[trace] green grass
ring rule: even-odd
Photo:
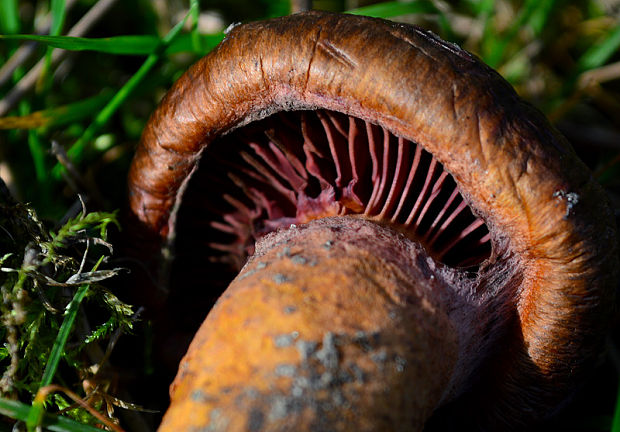
[[[19,64],[0,84],[0,106],[17,88],[21,79],[42,59],[43,65],[33,86],[0,117],[0,169],[16,197],[30,206],[13,205],[0,200],[1,210],[11,214],[0,226],[16,237],[13,242],[0,241],[0,267],[6,269],[0,276],[6,306],[2,306],[0,369],[11,372],[3,393],[20,401],[0,400],[0,413],[12,419],[26,422],[31,430],[40,423],[52,430],[91,430],[96,421],[84,409],[53,415],[70,403],[60,395],[33,402],[39,389],[54,384],[86,396],[80,385],[90,366],[82,354],[95,346],[105,347],[118,334],[127,334],[133,325],[131,308],[113,295],[115,267],[106,262],[112,253],[104,246],[107,228],[116,219],[112,212],[125,206],[125,178],[131,155],[147,118],[167,88],[193,62],[218,45],[228,24],[287,14],[291,7],[288,1],[196,1],[155,9],[152,2],[141,0],[118,2],[112,11],[100,16],[96,25],[82,37],[67,37],[68,30],[92,7],[93,1],[77,0],[71,8],[64,0],[32,1],[0,0],[0,69],[19,48],[35,42],[32,56]],[[423,0],[400,2],[325,0],[314,3],[321,8],[373,16],[415,23],[467,48],[501,73],[523,97],[543,111],[568,138],[605,187],[616,213],[620,214],[620,60],[620,23],[618,11],[606,11],[598,0],[569,1],[565,0],[461,0],[445,3]],[[620,430],[620,398],[617,391],[618,372],[609,360],[568,410],[548,424],[548,430]],[[87,208],[100,211],[72,218],[78,192],[88,200]],[[79,332],[75,329],[85,311],[93,314],[90,333]],[[48,252],[48,261],[24,263],[24,255]],[[43,35],[36,34],[36,25],[48,17],[51,28]],[[214,10],[220,15],[207,30],[201,23]],[[64,63],[52,63],[52,53],[61,51],[66,54]],[[83,272],[89,283],[72,284],[70,279]],[[80,269],[83,254],[91,272]],[[151,372],[154,366],[146,358],[143,368]],[[143,349],[146,354],[152,347],[146,341]],[[52,151],[54,141],[63,151]],[[32,249],[33,242],[47,249]],[[608,389],[597,394],[596,387]],[[148,322],[142,325],[148,335]]]
[[[191,14],[194,9],[197,8],[197,4],[193,3],[185,18],[174,26],[161,40],[149,55],[140,67],[118,91],[112,98],[97,114],[92,122],[77,141],[68,148],[67,155],[74,161],[80,162],[86,145],[92,141],[98,131],[109,121],[112,116],[131,94],[133,90],[137,87],[159,60],[161,53],[176,37]],[[57,175],[61,172],[62,167],[59,163],[54,168]]]
[[[62,416],[56,416],[44,413],[39,422],[41,426],[48,430],[62,432],[100,432],[101,429],[91,426],[83,424]],[[0,414],[4,415],[11,418],[22,421],[26,421],[31,410],[30,406],[17,401],[0,398]]]

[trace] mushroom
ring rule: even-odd
[[[209,311],[180,366],[161,430],[421,430],[436,408],[452,404],[473,418],[473,424],[493,430],[520,429],[555,412],[600,359],[617,281],[616,236],[604,193],[564,139],[496,73],[472,55],[418,27],[365,17],[310,12],[234,27],[216,49],[194,65],[175,83],[148,122],[129,173],[130,204],[136,223],[133,233],[143,253],[157,251],[150,264],[161,280],[170,284],[169,292],[153,291],[154,304]]]

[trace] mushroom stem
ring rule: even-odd
[[[171,404],[159,431],[186,430],[262,430],[420,430],[437,405],[447,396],[458,355],[458,337],[443,301],[451,291],[422,248],[395,230],[360,217],[345,216],[320,219],[271,234],[258,241],[256,252],[215,305],[195,337],[171,388]]]

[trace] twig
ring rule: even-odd
[[[4,85],[12,76],[13,72],[27,60],[32,54],[38,44],[35,42],[31,42],[20,46],[0,69],[0,86]],[[49,32],[51,25],[51,13],[48,13],[42,21],[38,21],[34,31],[35,34],[46,34]],[[72,7],[77,0],[67,0],[65,6],[67,13]]]
[[[86,216],[87,212],[85,197],[82,196],[82,194],[78,194],[78,198],[81,205],[81,218],[79,219],[83,219]]]
[[[51,151],[58,161],[66,170],[66,175],[63,174],[65,179],[72,190],[79,194],[80,191],[85,191],[87,194],[87,198],[93,201],[96,207],[103,208],[103,198],[96,187],[89,181],[81,175],[68,157],[64,148],[55,141],[52,141],[51,147]]]
[[[65,169],[68,174],[66,180],[72,190],[78,193],[80,189],[76,182],[82,183],[80,174],[77,171],[73,165],[69,160],[63,147],[55,141],[51,141],[51,152],[56,158],[60,164],[64,166]]]
[[[79,193],[77,195],[79,199],[75,200],[70,207],[59,221],[55,225],[56,230],[65,225],[69,220],[74,218],[81,212],[86,215],[85,208],[86,204],[89,202],[89,198]]]
[[[312,9],[312,0],[292,0],[291,3],[291,11],[292,13],[296,13],[306,11]]]
[[[600,84],[613,80],[620,79],[620,62],[616,62],[601,67],[589,70],[581,74],[578,79],[578,84],[574,93],[552,112],[548,116],[553,123],[561,118],[575,105],[579,102],[584,94],[588,94],[594,92],[600,92]]]
[[[86,241],[86,245],[85,249],[77,274],[78,275],[82,274],[86,261],[87,257],[90,247],[91,242],[90,239],[87,239]]]
[[[582,88],[588,87],[596,83],[602,83],[608,81],[614,80],[620,78],[620,61],[594,69],[590,70],[583,73],[579,78],[579,87]]]
[[[27,42],[19,47],[0,69],[0,86],[4,85],[8,81],[10,80],[15,70],[25,62],[34,52],[39,43],[35,42]]]
[[[106,363],[116,343],[122,332],[122,327],[117,329],[111,337],[104,352],[99,343],[91,343],[86,345],[86,352],[90,361],[94,365],[88,370],[93,374],[90,379],[96,380],[106,365]],[[120,406],[127,409],[119,411],[118,415],[122,418],[122,423],[126,425],[130,431],[148,432],[154,429],[144,417],[142,412],[156,412],[151,410],[146,410],[133,404],[129,404],[125,402]],[[80,328],[79,329],[80,334],[79,339],[84,339],[92,332],[85,313],[81,310],[81,318],[79,321]],[[125,389],[119,389],[119,396],[122,401],[131,400],[131,394]],[[131,317],[132,322],[138,320],[140,315],[144,312],[144,308],[140,307]],[[115,398],[116,403],[121,401]],[[107,366],[110,367],[108,362]]]
[[[62,392],[64,393],[80,406],[85,409],[101,423],[116,432],[124,432],[122,428],[115,424],[100,413],[93,407],[86,402],[78,395],[72,391],[64,387],[55,384],[51,384],[40,388],[35,398],[35,401],[44,402],[49,394],[55,392]]]
[[[39,281],[35,278],[33,278],[33,284],[36,291],[45,309],[51,313],[58,315],[62,315],[63,311],[53,306],[51,302],[47,297],[44,292],[41,288]]]
[[[33,88],[45,63],[45,59],[41,59],[9,92],[4,99],[0,100],[0,116],[4,115],[28,92]],[[77,37],[83,36],[97,20],[98,20],[106,13],[116,0],[99,0],[69,31],[68,36]],[[56,65],[60,60],[66,56],[68,52],[65,50],[56,49],[52,54],[51,64]]]

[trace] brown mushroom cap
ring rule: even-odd
[[[535,109],[524,103],[501,77],[470,54],[416,27],[363,17],[312,12],[234,27],[214,51],[194,65],[177,81],[148,122],[131,168],[129,180],[131,208],[140,225],[139,229],[147,244],[165,246],[175,242],[177,216],[182,212],[183,196],[201,158],[226,134],[284,111],[319,110],[339,113],[382,128],[397,137],[423,147],[451,175],[474,216],[482,219],[489,233],[493,252],[477,267],[473,280],[460,295],[489,314],[477,330],[486,335],[485,343],[460,346],[456,369],[458,376],[449,381],[453,397],[473,390],[488,403],[485,416],[496,422],[517,424],[544,416],[559,404],[599,357],[614,298],[617,263],[613,222],[603,192],[567,143]],[[456,313],[451,317],[457,328],[460,320]],[[470,366],[470,358],[484,355]]]

